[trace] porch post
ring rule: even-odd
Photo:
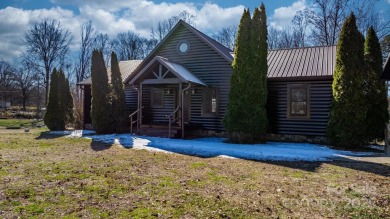
[[[182,122],[181,122],[183,118],[182,117],[182,113],[181,113],[183,109],[182,108],[182,82],[180,82],[179,85],[179,101],[178,99],[179,103],[179,127],[183,126],[182,125]]]
[[[143,102],[142,104],[143,90],[143,85],[144,84],[140,83],[139,99],[138,101],[139,103],[139,127],[142,123],[142,112],[143,106],[142,108]]]
[[[185,99],[184,99],[186,95],[185,96],[185,92],[189,91],[189,90],[191,87],[191,83],[189,83],[187,87],[183,89],[181,93],[182,93],[182,97],[180,98],[182,98],[181,103],[182,101],[183,107],[181,113],[182,118],[181,122],[182,128],[182,139],[184,139],[185,131],[185,115],[184,104],[186,104],[186,103]]]

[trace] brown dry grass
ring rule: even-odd
[[[309,162],[283,162],[271,163],[221,158],[202,158],[173,154],[157,153],[141,150],[125,149],[116,145],[105,145],[83,139],[58,138],[44,135],[37,129],[25,134],[20,130],[0,130],[0,217],[9,218],[23,217],[52,218],[96,217],[121,218],[276,218],[390,218],[390,194],[389,165],[347,161],[329,163]]]

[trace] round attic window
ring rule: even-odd
[[[180,53],[187,53],[189,51],[190,47],[188,42],[180,42],[178,46],[178,49]]]

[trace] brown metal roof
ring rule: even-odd
[[[335,66],[336,54],[336,46],[320,46],[316,47],[310,47],[298,48],[286,49],[268,50],[268,78],[281,78],[304,77],[315,77],[332,76],[334,71]]]
[[[126,61],[120,61],[119,64],[119,68],[121,72],[122,79],[123,81],[130,76],[139,65],[142,61],[143,60],[128,60]],[[91,83],[91,78],[88,78],[78,83],[78,85],[90,85]],[[110,81],[111,73],[111,67],[108,67],[107,70],[108,76]]]

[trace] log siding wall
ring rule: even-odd
[[[309,77],[301,77],[291,78],[287,77],[276,80],[272,78],[268,80],[268,94],[267,113],[268,111],[270,133],[281,134],[316,136],[326,136],[326,129],[328,121],[332,97],[332,81],[331,77],[323,78],[315,76]],[[231,63],[223,57],[189,30],[183,26],[179,26],[171,36],[163,42],[148,60],[144,60],[141,69],[156,56],[162,56],[172,62],[182,65],[209,87],[213,87],[218,88],[219,92],[218,97],[218,117],[202,117],[202,86],[194,85],[191,87],[196,89],[195,93],[190,95],[191,101],[190,107],[191,113],[190,123],[205,130],[224,131],[222,120],[227,108],[228,98],[230,87],[230,80],[232,73]],[[291,84],[308,83],[310,88],[310,119],[287,119],[287,87],[289,83]],[[162,109],[153,109],[146,105],[150,103],[150,92],[145,88],[143,94],[143,104],[145,107],[143,115],[143,122],[167,122],[165,115],[169,114],[173,111],[176,99],[168,96],[168,103],[166,94],[164,94],[164,103],[166,106]],[[131,113],[137,109],[137,92],[126,87],[126,103]],[[190,44],[190,50],[183,54],[179,53],[178,48],[178,44],[184,40]],[[148,121],[146,117],[153,117],[153,119]],[[183,84],[183,88],[187,87],[187,84]]]
[[[226,110],[230,85],[230,78],[232,73],[231,64],[226,60],[212,48],[197,37],[194,33],[182,26],[178,28],[177,33],[170,37],[156,54],[157,55],[167,58],[172,62],[178,63],[186,68],[204,83],[211,87],[219,88],[219,96],[218,117],[202,117],[201,113],[202,99],[202,92],[199,86],[196,88],[197,92],[191,95],[191,123],[200,126],[204,129],[209,130],[224,130],[222,123],[223,116]],[[184,40],[190,44],[190,50],[184,54],[180,54],[178,51],[178,44]],[[184,83],[183,88],[188,86]]]
[[[293,81],[289,82],[283,81],[272,81],[268,80],[268,98],[267,109],[269,120],[269,128],[271,133],[280,134],[302,135],[313,136],[326,136],[326,131],[332,99],[332,80],[320,81]],[[302,83],[306,83],[310,85],[310,118],[306,119],[287,119],[287,88],[288,84],[300,84]]]

